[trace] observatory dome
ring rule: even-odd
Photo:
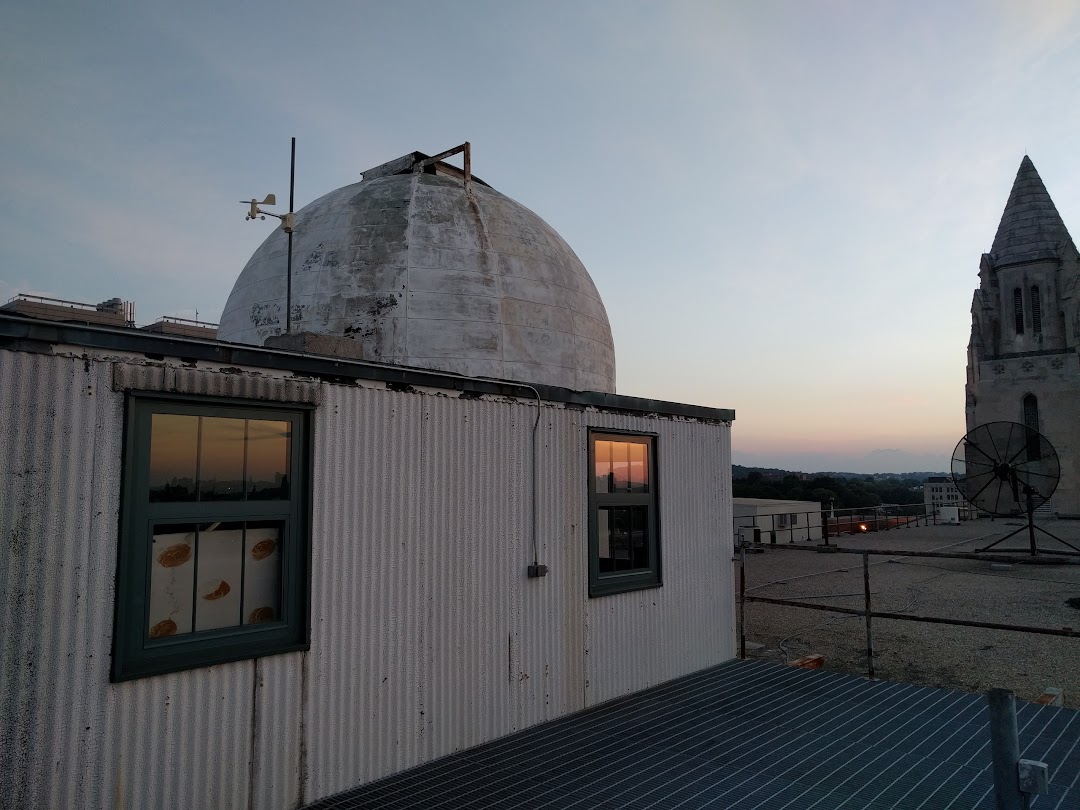
[[[612,335],[604,305],[584,265],[557,232],[533,212],[465,171],[416,152],[363,173],[362,181],[328,193],[297,212],[292,255],[291,330],[352,340],[364,360],[428,368],[463,374],[605,392],[615,391],[615,362]],[[218,331],[220,340],[259,345],[286,330],[287,234],[278,227],[254,253],[237,280],[225,306]]]

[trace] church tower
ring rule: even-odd
[[[1030,158],[1023,157],[989,253],[983,254],[971,309],[972,326],[968,352],[966,399],[967,430],[991,421],[1021,422],[1037,429],[1046,436],[1059,454],[1062,477],[1049,508],[1061,516],[1080,516],[1080,338],[1080,254]]]

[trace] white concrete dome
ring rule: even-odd
[[[467,186],[463,171],[442,163],[425,165],[426,156],[415,153],[364,173],[362,181],[330,192],[298,211],[293,239],[292,330],[355,340],[362,359],[583,390],[615,392],[615,363],[613,341],[605,308],[588,272],[565,240],[536,214],[472,176]],[[225,306],[218,331],[220,340],[259,345],[285,331],[287,235],[279,228],[256,250],[237,280]]]

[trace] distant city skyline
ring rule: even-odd
[[[618,393],[735,409],[734,463],[808,471],[893,472],[944,469],[964,429],[964,363],[980,254],[988,251],[1022,156],[1030,154],[1067,227],[1080,229],[1080,111],[1071,103],[1080,69],[1080,5],[1070,2],[857,3],[617,2],[510,4],[488,0],[448,6],[423,2],[292,5],[268,0],[254,10],[207,3],[82,7],[45,1],[8,9],[0,36],[0,184],[0,300],[24,291],[92,303],[116,296],[136,302],[139,324],[170,315],[215,321],[244,263],[277,223],[245,220],[240,200],[275,192],[282,212],[288,204],[288,138],[297,136],[297,208],[359,178],[361,171],[415,149],[431,154],[469,139],[473,172],[553,225],[583,260],[605,302],[615,338]]]

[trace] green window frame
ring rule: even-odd
[[[659,492],[656,435],[606,430],[590,430],[588,435],[589,597],[595,597],[662,586]]]
[[[305,649],[310,647],[310,408],[201,397],[167,396],[132,392],[127,399],[111,680],[119,681]]]

